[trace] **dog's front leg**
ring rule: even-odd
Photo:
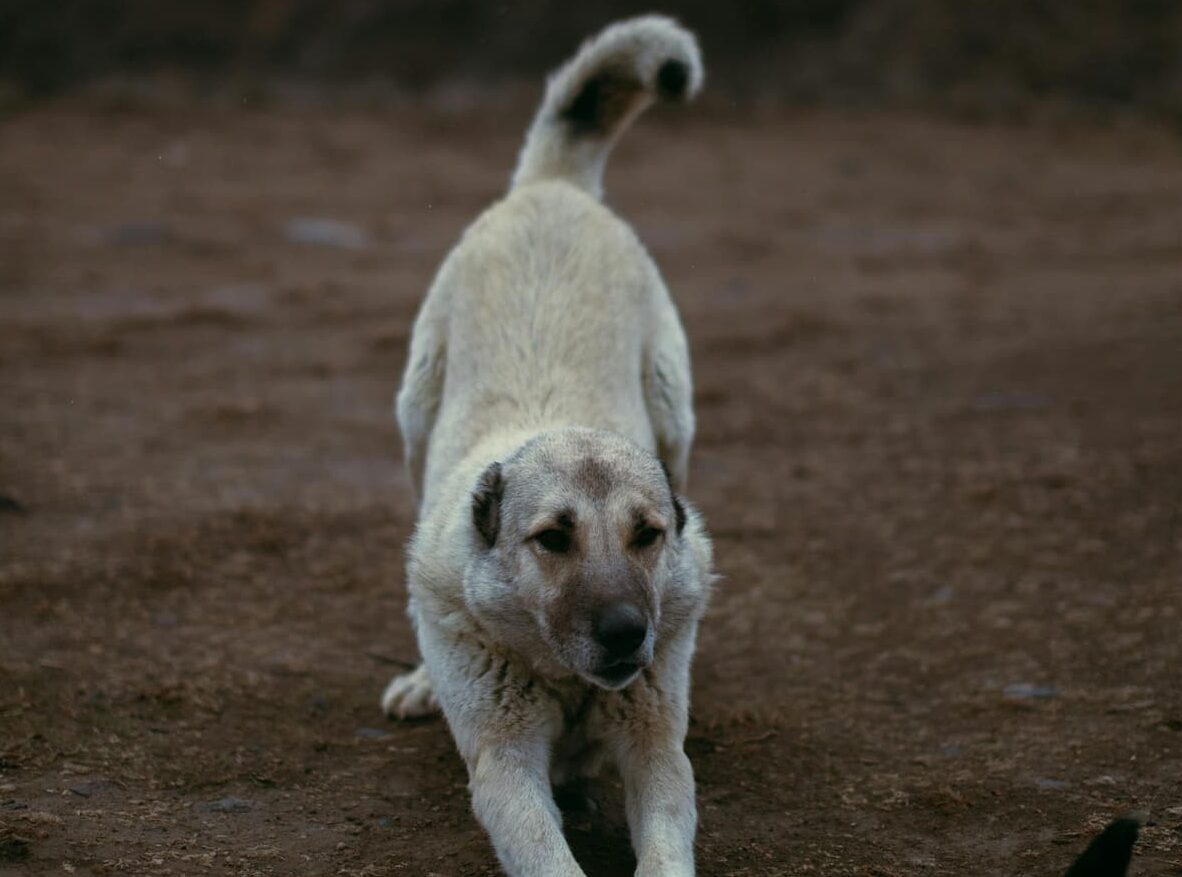
[[[471,767],[471,787],[473,806],[477,817],[488,833],[501,863],[510,877],[583,877],[584,873],[575,860],[562,833],[561,818],[550,787],[547,752],[543,746],[513,747],[498,745],[480,750]]]
[[[667,645],[650,671],[626,692],[616,695],[622,701],[614,705],[605,738],[619,768],[624,784],[628,823],[638,863],[635,877],[691,877],[694,873],[694,840],[697,819],[693,772],[683,748],[688,726],[689,670],[696,625],[689,625]]]
[[[696,826],[696,810],[692,769],[679,740],[665,739],[629,748],[620,765],[625,785],[627,815],[638,864],[635,877],[692,877],[694,870],[693,844]]]
[[[563,836],[560,815],[549,784],[552,743],[562,726],[562,709],[540,692],[528,672],[509,656],[489,650],[473,635],[456,636],[432,622],[432,615],[421,614],[417,634],[438,697],[468,771],[473,810],[488,835],[508,877],[584,877]]]

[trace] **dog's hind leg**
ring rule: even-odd
[[[692,382],[687,341],[675,308],[663,288],[658,296],[653,327],[644,352],[643,390],[646,405],[657,446],[657,455],[667,469],[674,491],[679,493],[684,491],[688,475],[688,462],[695,426],[692,402]]]
[[[381,698],[382,709],[389,716],[401,719],[417,718],[438,712],[439,706],[425,665],[421,665],[412,672],[395,677],[387,686]]]

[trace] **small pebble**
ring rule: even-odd
[[[103,239],[107,244],[116,246],[157,245],[165,243],[171,240],[173,236],[171,228],[164,222],[148,220],[122,223],[106,230],[103,235]]]
[[[369,234],[362,228],[349,222],[323,218],[294,218],[286,222],[283,228],[284,236],[292,243],[315,245],[345,249],[358,250],[368,247],[371,242]]]
[[[930,604],[941,605],[949,603],[955,598],[955,590],[950,586],[946,585],[938,588],[930,594],[928,600]]]
[[[973,406],[976,410],[984,412],[1032,411],[1040,411],[1052,407],[1053,399],[1048,395],[1033,391],[995,391],[981,394],[974,399]]]
[[[1046,790],[1064,790],[1070,787],[1070,783],[1066,781],[1039,778],[1035,781],[1038,788]]]
[[[236,813],[250,811],[251,805],[244,800],[232,797],[228,797],[219,800],[210,802],[205,805],[203,809],[209,812]]]
[[[1003,693],[1007,698],[1022,699],[1050,699],[1055,697],[1059,694],[1059,690],[1052,686],[1039,686],[1028,683],[1013,683],[1006,686]]]
[[[354,736],[359,739],[385,739],[392,736],[391,732],[380,729],[370,728],[360,728],[355,731]]]

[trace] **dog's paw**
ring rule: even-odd
[[[381,698],[381,706],[387,716],[402,719],[416,718],[430,715],[438,711],[439,707],[425,666],[421,665],[412,672],[395,677],[387,686]]]

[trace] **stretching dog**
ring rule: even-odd
[[[617,765],[625,785],[627,814],[641,877],[692,875],[696,813],[691,765],[684,753],[691,656],[713,575],[711,546],[698,513],[681,498],[694,426],[689,359],[683,329],[659,272],[631,230],[599,202],[604,161],[622,130],[655,99],[686,100],[699,90],[703,75],[696,39],[668,18],[647,16],[611,25],[552,76],[521,153],[509,194],[475,221],[443,263],[417,318],[396,411],[420,514],[408,560],[410,607],[424,663],[388,685],[381,702],[388,715],[421,716],[441,707],[468,768],[473,806],[507,872],[514,877],[572,877],[583,874],[565,842],[551,784],[592,774],[605,761]]]

